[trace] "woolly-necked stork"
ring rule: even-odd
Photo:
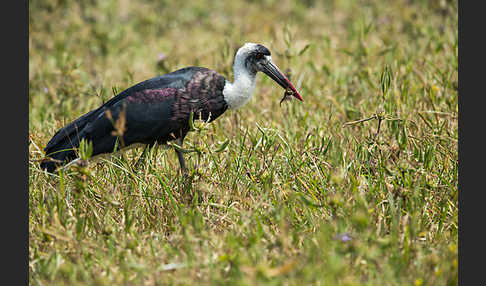
[[[254,92],[256,75],[258,71],[263,72],[275,81],[288,92],[298,99],[304,101],[301,96],[292,84],[273,62],[270,51],[262,45],[253,43],[247,43],[237,50],[234,61],[234,81],[230,82],[213,70],[201,67],[186,67],[170,73],[141,82],[123,91],[98,108],[85,114],[59,130],[55,134],[44,149],[47,157],[39,166],[51,173],[58,167],[77,159],[77,149],[82,138],[92,142],[92,156],[114,152],[115,146],[128,147],[140,144],[151,146],[156,143],[165,145],[168,141],[178,140],[180,145],[190,128],[189,118],[213,121],[221,115],[228,109],[236,109],[246,104]],[[115,132],[114,122],[123,115],[124,125],[122,134]],[[186,170],[183,156],[180,151],[176,149],[182,172]]]

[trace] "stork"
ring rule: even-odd
[[[47,157],[41,162],[40,167],[53,174],[57,168],[79,159],[76,151],[82,139],[92,142],[92,156],[113,153],[117,146],[126,147],[145,145],[144,155],[147,147],[175,140],[181,145],[190,128],[190,119],[198,119],[210,122],[218,118],[228,109],[238,109],[247,103],[254,93],[257,72],[263,72],[302,102],[302,97],[288,79],[273,62],[270,51],[261,44],[247,43],[237,50],[234,61],[234,81],[230,82],[215,71],[202,67],[188,67],[141,82],[121,92],[98,108],[88,112],[56,132],[44,149]],[[175,148],[182,172],[187,172],[182,152]],[[122,132],[116,132],[115,122],[122,117]]]

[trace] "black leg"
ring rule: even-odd
[[[187,169],[185,163],[184,156],[183,158],[183,153],[179,150],[175,148],[175,151],[178,157],[178,158],[180,165],[181,171],[183,174],[187,174]],[[181,148],[183,143],[183,138],[179,138],[178,140],[177,138],[177,143]]]
[[[143,163],[145,160],[146,155],[148,150],[150,146],[148,143],[147,146],[146,144],[143,152],[137,161],[137,162],[134,167],[134,170],[138,170],[139,167],[141,163]]]
[[[176,149],[175,151],[176,151],[179,161],[182,173],[187,173],[187,169],[185,165],[185,161],[183,155],[184,154],[180,151]]]

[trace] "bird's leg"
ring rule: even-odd
[[[184,157],[182,152],[176,148],[175,147],[175,151],[178,157],[178,158],[180,165],[181,171],[183,174],[187,174],[187,169],[185,163]],[[181,148],[183,143],[183,139],[182,137],[178,139],[177,138],[177,143]]]
[[[134,170],[138,170],[139,167],[141,163],[143,163],[145,160],[146,155],[148,150],[150,146],[150,144],[146,144],[143,152],[137,161],[137,162],[134,167]]]
[[[182,198],[185,203],[191,203],[193,200],[192,184],[193,178],[189,173],[187,167],[186,169],[185,161],[183,156],[183,152],[181,150],[184,138],[184,135],[176,140],[177,144],[179,147],[178,148],[174,148],[179,160],[181,173],[181,177],[180,186],[181,194],[183,194]]]
[[[183,153],[181,151],[177,150],[176,151],[179,161],[181,169],[181,171],[185,174],[187,173],[187,169],[185,165],[185,161],[183,155]]]

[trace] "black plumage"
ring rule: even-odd
[[[92,156],[113,152],[117,140],[120,147],[128,146],[137,143],[152,145],[156,143],[164,144],[171,140],[184,139],[190,127],[189,123],[190,113],[194,113],[193,118],[212,121],[221,115],[228,107],[222,94],[225,83],[225,78],[211,70],[199,67],[187,67],[168,74],[145,81],[125,90],[95,110],[89,112],[59,130],[49,142],[45,148],[46,156],[51,157],[40,164],[41,168],[53,173],[58,165],[64,164],[77,158],[76,150],[79,146],[81,139],[93,142],[93,151]],[[122,136],[116,136],[115,123],[120,117],[124,117],[125,124]]]

